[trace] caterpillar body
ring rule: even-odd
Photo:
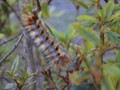
[[[64,68],[63,67],[68,65],[72,59],[70,54],[66,51],[66,49],[61,46],[53,37],[49,32],[48,34],[48,31],[44,28],[37,15],[32,14],[30,15],[24,15],[24,18],[23,18],[25,26],[26,26],[26,31],[27,29],[28,34],[33,41],[37,47],[41,47],[42,49],[43,54],[49,59],[52,66],[56,67],[62,69],[60,68]]]

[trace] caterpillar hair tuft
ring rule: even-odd
[[[62,47],[54,38],[43,26],[39,19],[37,15],[33,14],[27,15],[29,14],[25,15],[24,14],[23,19],[24,23],[28,34],[37,47],[41,47],[42,49],[42,51],[46,58],[49,59],[50,62],[53,67],[56,67],[61,69],[69,64],[72,59],[70,54],[66,51],[64,53],[65,48]]]

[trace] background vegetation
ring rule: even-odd
[[[68,30],[61,30],[64,28],[59,26],[55,23],[57,23],[56,18],[60,18],[64,13],[63,11],[55,13],[54,10],[55,8],[52,7],[52,3],[57,0],[16,0],[0,0],[0,90],[120,90],[120,5],[119,1],[115,0],[67,0],[72,3],[76,11],[75,16],[68,26],[63,26],[68,28]],[[55,37],[55,39],[59,42],[69,51],[73,58],[72,62],[71,62],[69,67],[65,70],[59,70],[55,68],[51,67],[51,69],[47,69],[47,64],[44,59],[41,55],[41,51],[36,48],[31,42],[25,33],[25,29],[22,20],[22,15],[26,12],[31,13],[32,9],[36,9],[40,11],[38,15],[40,16],[42,14],[41,20],[45,23],[45,27],[50,30],[51,34]],[[67,21],[64,17],[64,22],[67,23]],[[57,27],[59,27],[59,31],[58,32]],[[100,2],[105,2],[103,3]]]

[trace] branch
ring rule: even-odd
[[[120,50],[120,46],[113,46],[108,48],[107,47],[106,52],[112,50],[117,49],[115,50]]]
[[[23,33],[22,33],[18,40],[12,49],[0,60],[0,66],[2,63],[7,57],[11,55],[18,46],[23,36]]]
[[[22,34],[20,32],[18,35],[14,36],[11,38],[0,43],[0,47],[1,46],[8,43],[9,42],[15,39],[20,35]]]
[[[117,45],[113,46],[112,46],[105,49],[104,52],[101,53],[102,57],[106,52],[113,50],[120,50],[120,46],[115,46]]]

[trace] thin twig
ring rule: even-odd
[[[120,50],[120,46],[115,46],[117,45],[113,46],[112,46],[105,49],[104,52],[101,53],[102,56],[105,55],[106,52],[113,50]]]
[[[17,8],[18,12],[20,11],[19,4],[19,0],[16,0],[17,4]]]
[[[55,36],[48,24],[45,23],[46,28],[47,28],[54,38],[55,38]]]
[[[119,3],[118,0],[114,0],[115,5],[116,4]],[[107,3],[110,1],[108,0],[103,0]]]
[[[0,47],[1,46],[8,43],[9,42],[15,39],[20,35],[22,34],[20,32],[18,35],[14,36],[11,38],[0,43]]]
[[[67,79],[67,77],[61,75],[57,75],[61,78],[62,78],[65,83],[68,84],[69,82]]]
[[[43,71],[41,72],[42,74],[50,79],[52,83],[54,88],[57,90],[59,90],[56,85],[51,74],[51,70],[49,68],[47,71]]]
[[[37,11],[36,9],[37,12],[41,11],[41,6],[39,0],[36,0],[37,4]],[[49,5],[52,1],[53,0],[46,0],[46,3]]]
[[[106,42],[104,41],[104,33],[102,31],[100,31],[100,43],[102,47],[104,44]],[[101,52],[100,52],[101,64],[103,63],[103,54],[101,54]],[[101,50],[100,50],[101,51]]]
[[[99,88],[96,81],[92,71],[91,68],[88,63],[85,57],[83,56],[82,55],[82,59],[86,65],[89,70],[93,80],[93,85],[95,86],[96,90],[99,90]]]
[[[51,80],[53,84],[56,89],[57,90],[58,90],[58,89],[55,83],[51,74],[51,70],[49,68],[48,73],[49,77]]]
[[[103,0],[107,3],[108,3],[109,0]]]
[[[9,56],[11,56],[9,55],[13,53],[13,52],[18,46],[23,36],[23,32],[20,37],[12,49],[0,60],[0,66],[4,60]]]
[[[20,90],[22,89],[22,87],[16,79],[14,79],[14,81],[17,85],[17,89]]]
[[[54,0],[47,0],[48,5]]]
[[[39,0],[36,0],[37,4],[37,11],[40,11],[41,9],[40,3]]]
[[[11,83],[11,82],[8,78],[4,77],[0,77],[9,83]]]

